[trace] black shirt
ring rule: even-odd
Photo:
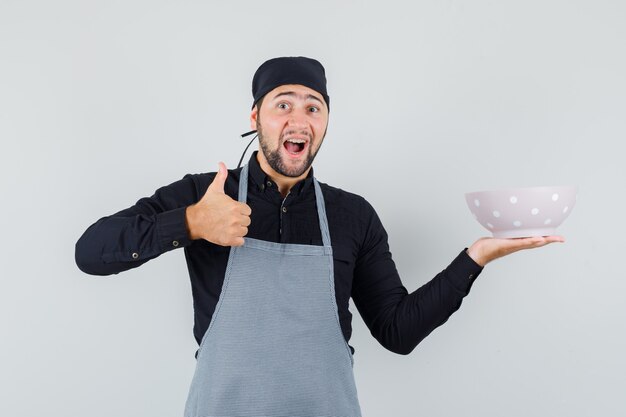
[[[410,295],[402,283],[389,250],[387,234],[373,207],[362,197],[320,182],[325,201],[333,250],[335,291],[341,328],[346,341],[350,340],[352,315],[349,309],[349,297],[353,298],[354,303],[371,333],[386,349],[399,354],[409,354],[421,340],[446,321],[460,306],[482,268],[471,259],[464,248],[447,268]],[[92,275],[110,275],[134,268],[168,251],[183,248],[191,281],[194,311],[194,336],[199,344],[208,327],[220,295],[230,248],[217,245],[201,239],[189,239],[185,218],[186,207],[199,201],[215,177],[213,173],[186,174],[181,180],[160,188],[150,197],[141,198],[133,206],[98,220],[86,230],[76,243],[75,260],[81,270]],[[253,209],[247,236],[262,240],[284,243],[323,245],[316,209],[312,168],[307,177],[296,184],[283,199],[276,185],[261,169],[254,153],[249,162],[250,177],[247,204]],[[236,200],[241,169],[229,170],[224,190],[227,195]]]

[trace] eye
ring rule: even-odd
[[[320,111],[320,109],[318,107],[312,106],[308,108],[312,110],[312,112],[314,112],[315,113]]]
[[[279,102],[278,107],[282,109],[286,109],[288,106],[288,104],[283,102],[281,103],[280,104]]]

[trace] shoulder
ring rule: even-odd
[[[339,210],[345,214],[352,216],[366,223],[371,221],[372,216],[376,216],[373,206],[362,196],[322,182],[318,180],[324,196],[325,204],[330,207],[336,210]]]
[[[184,176],[184,180],[192,181],[196,189],[198,195],[201,197],[206,191],[215,178],[217,172],[213,171],[212,172],[190,173]],[[225,193],[236,199],[238,192],[238,186],[242,167],[228,170],[228,174],[225,186]]]
[[[342,230],[348,232],[348,239],[343,239],[350,248],[350,252],[358,259],[367,254],[384,253],[388,250],[387,243],[387,234],[374,208],[363,196],[320,182],[320,184],[327,208],[329,223],[336,226],[338,230]],[[337,248],[339,257],[341,254],[341,245],[338,241]]]
[[[367,205],[371,206],[364,197],[355,193],[347,191],[338,187],[327,184],[318,180],[323,193],[324,197],[328,197],[331,201],[335,203],[339,203],[343,204],[350,203],[358,205]]]

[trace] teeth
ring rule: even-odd
[[[289,139],[286,141],[293,143],[304,143],[307,141],[300,139]]]

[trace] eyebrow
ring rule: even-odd
[[[303,97],[309,99],[315,100],[323,104],[321,100],[317,97],[311,94],[307,94],[306,96],[298,94],[294,92],[290,91],[286,91],[278,94],[271,100],[274,100],[282,96],[298,97],[301,98]]]

